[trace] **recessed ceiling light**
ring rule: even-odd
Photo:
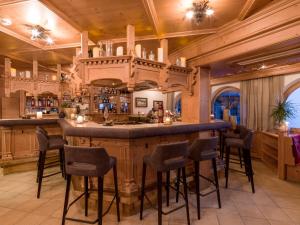
[[[190,10],[188,11],[187,11],[185,16],[187,17],[185,18],[192,19],[194,15],[194,11]]]
[[[1,24],[5,26],[10,26],[12,24],[12,20],[8,18],[2,18],[1,20]]]
[[[210,16],[214,14],[214,10],[210,8],[208,9],[207,9],[205,13],[206,13],[207,16]]]
[[[52,45],[54,42],[52,38],[48,37],[46,39],[47,44]]]

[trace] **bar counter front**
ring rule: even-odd
[[[102,147],[106,149],[108,154],[117,158],[117,165],[119,189],[121,202],[122,215],[132,215],[137,211],[139,203],[138,199],[141,181],[142,171],[142,164],[144,155],[149,154],[154,151],[158,144],[177,142],[187,140],[191,143],[200,136],[208,135],[208,131],[212,131],[222,129],[230,126],[228,123],[217,121],[199,124],[176,122],[171,125],[157,124],[118,125],[110,126],[104,126],[95,122],[86,122],[82,124],[78,124],[72,120],[57,120],[65,137],[70,145],[92,147]],[[104,200],[108,203],[113,197],[114,188],[112,172],[110,172],[104,179],[104,188],[106,192]],[[82,177],[73,177],[72,182],[75,196],[79,196],[84,190]],[[147,177],[146,186],[150,189],[155,189],[156,173],[149,168],[147,172]],[[206,174],[210,174],[210,162],[201,163],[201,173]],[[89,182],[91,189],[97,189],[97,182],[94,178],[90,178]],[[97,195],[92,193],[89,202],[96,207]],[[171,179],[175,177],[175,170],[173,175],[171,172]],[[152,198],[156,197],[152,193]],[[151,197],[151,192],[149,195]]]

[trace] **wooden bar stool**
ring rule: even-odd
[[[217,137],[213,137],[211,138],[203,139],[199,139],[195,140],[189,149],[190,154],[189,155],[189,159],[193,160],[194,164],[194,170],[195,176],[194,174],[195,184],[195,189],[197,204],[197,214],[199,220],[200,218],[200,196],[205,196],[214,192],[216,192],[218,201],[219,208],[221,208],[221,203],[218,178],[216,160],[218,156],[217,149],[218,139]],[[201,161],[205,161],[207,160],[211,160],[212,162],[214,174],[214,181],[204,176],[199,173],[200,163]],[[201,194],[200,191],[200,181],[199,177],[200,177],[206,180],[211,183],[215,186],[215,190],[212,191],[206,194]],[[179,186],[177,186],[177,190],[179,190]],[[179,180],[176,182],[179,183]]]
[[[251,155],[251,150],[253,138],[253,131],[242,126],[240,126],[240,138],[226,138],[225,142],[226,150],[226,164],[225,171],[226,183],[225,187],[228,188],[228,184],[230,156],[230,152],[232,147],[234,147],[242,150],[242,153],[244,161],[245,169],[245,173],[248,177],[249,182],[251,182],[251,184],[252,192],[255,193],[254,181],[253,174],[252,162]],[[238,172],[242,172],[240,171],[238,170]]]
[[[162,225],[162,215],[167,215],[185,206],[188,225],[190,225],[189,209],[188,200],[188,195],[186,179],[186,172],[185,168],[187,160],[188,154],[188,141],[184,142],[175,143],[158,145],[155,151],[150,155],[146,155],[143,160],[143,169],[142,180],[141,195],[140,216],[140,220],[144,219],[143,218],[143,212],[144,196],[149,202],[149,200],[145,194],[146,168],[149,166],[155,170],[157,174],[157,194],[158,216],[158,225]],[[173,209],[168,212],[163,212],[162,207],[162,174],[165,173],[167,174],[167,199],[168,201],[170,182],[168,182],[170,175],[170,170],[178,170],[178,169],[182,171],[183,176],[184,194],[182,194],[185,200],[185,204],[177,208]],[[167,205],[170,203],[167,201]]]
[[[118,190],[117,165],[117,160],[115,157],[109,156],[104,148],[88,147],[77,147],[73,146],[65,145],[65,162],[67,182],[66,189],[64,205],[62,221],[62,225],[64,225],[66,220],[70,220],[78,222],[93,224],[98,222],[99,225],[102,225],[102,217],[108,213],[111,207],[114,200],[116,200],[117,218],[119,223],[120,219],[119,202],[120,202]],[[85,216],[89,215],[88,214],[88,197],[89,193],[88,184],[88,177],[97,177],[98,181],[98,218],[94,221],[90,221],[82,220],[74,218],[67,218],[67,213],[70,207],[83,196],[85,196]],[[107,210],[103,213],[103,195],[104,189],[103,185],[104,181],[104,176],[113,168],[114,183],[115,189],[115,194]],[[85,190],[83,194],[78,197],[72,202],[69,205],[69,197],[71,181],[71,176],[82,176],[85,178],[84,181]]]
[[[62,173],[63,178],[65,173],[64,164],[64,153],[63,155],[64,144],[66,144],[66,142],[61,135],[48,135],[47,131],[40,127],[36,127],[36,133],[39,145],[39,158],[37,164],[37,178],[36,180],[38,184],[37,198],[41,197],[40,196],[41,189],[42,183],[43,178],[49,177],[55,175],[59,173]],[[57,161],[51,162],[46,164],[45,162],[46,160],[46,156],[48,151],[52,151],[55,150],[59,150],[59,161]],[[59,162],[61,171],[46,175],[44,175],[44,169],[51,167],[58,163]]]

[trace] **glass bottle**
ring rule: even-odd
[[[145,48],[143,48],[142,54],[142,58],[145,59],[147,59],[147,54]]]
[[[150,50],[149,59],[150,60],[154,61],[154,57],[155,57],[154,53],[151,51]]]

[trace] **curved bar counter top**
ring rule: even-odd
[[[207,131],[217,130],[230,127],[231,124],[221,121],[199,124],[195,124],[180,122],[176,122],[171,125],[155,124],[122,125],[106,126],[93,122],[86,122],[82,124],[78,124],[74,121],[70,120],[58,120],[64,134],[70,145],[92,147],[102,147],[106,149],[109,154],[117,158],[117,168],[122,210],[122,215],[131,215],[135,213],[138,208],[139,203],[138,199],[141,181],[143,156],[155,150],[158,144],[176,142],[188,140],[191,143],[200,136],[206,136],[212,134]],[[72,180],[75,196],[79,196],[83,190],[83,177],[74,177]],[[150,189],[155,188],[156,177],[156,173],[149,168],[147,171],[147,180],[146,185]],[[112,193],[114,189],[113,178],[111,172],[104,178],[104,187],[108,192]],[[210,175],[210,162],[201,162],[201,173]],[[90,196],[90,201],[92,205],[96,206],[97,196],[92,192]],[[94,178],[90,178],[90,187],[97,190],[97,182]],[[106,194],[106,199],[111,199],[112,194]],[[171,175],[172,181],[176,173],[175,170]],[[203,187],[207,184],[202,183]]]
[[[104,126],[101,124],[96,123],[91,121],[80,124],[78,124],[73,120],[63,120],[57,120],[66,136],[87,137],[100,138],[127,139],[131,139],[149,137],[167,135],[185,134],[190,133],[205,131],[213,130],[217,130],[231,127],[230,123],[225,122],[221,121],[216,121],[207,123],[195,124],[190,123],[176,122],[171,125],[157,124],[147,124],[125,125]]]

